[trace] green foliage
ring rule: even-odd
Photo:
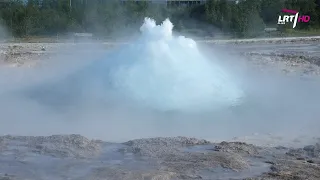
[[[260,13],[261,1],[252,0],[240,1],[238,4],[233,1],[219,0],[209,0],[206,4],[205,12],[207,20],[211,23],[218,27],[224,32],[231,32],[235,35],[241,37],[253,37],[257,36],[263,32],[265,25],[259,13]]]
[[[90,32],[102,36],[110,36],[125,30],[133,32],[138,30],[144,18],[149,17],[153,18],[159,22],[169,17],[174,24],[175,30],[182,31],[185,29],[193,29],[197,28],[203,30],[203,23],[207,26],[213,26],[222,32],[232,34],[238,37],[255,37],[263,35],[265,26],[276,26],[278,16],[282,8],[293,9],[297,10],[304,15],[311,15],[311,23],[300,23],[297,28],[306,30],[320,28],[320,0],[239,0],[239,3],[227,0],[207,0],[206,4],[202,5],[194,5],[191,7],[182,7],[180,6],[168,7],[164,4],[151,3],[150,1],[142,1],[128,0],[125,2],[118,0],[30,0],[26,1],[18,0],[9,0],[8,3],[0,3],[0,19],[15,36],[44,35],[54,35],[72,32]],[[289,27],[285,26],[279,26],[282,32],[286,32]]]

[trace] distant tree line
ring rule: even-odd
[[[141,24],[144,17],[148,16],[160,21],[168,17],[174,24],[177,31],[193,28],[205,29],[210,26],[214,27],[222,32],[227,32],[239,37],[252,37],[259,36],[266,26],[276,27],[278,17],[282,8],[292,9],[297,10],[303,14],[311,16],[311,22],[306,24],[300,23],[298,28],[307,30],[320,28],[320,0],[239,0],[238,2],[225,0],[209,0],[203,5],[168,7],[164,4],[151,3],[148,1],[140,1],[128,0],[124,3],[119,0],[72,0],[70,5],[70,0],[9,0],[5,3],[0,3],[0,22],[8,28],[13,35],[18,37],[43,35],[47,36],[51,35],[64,34],[68,32],[88,32],[103,36],[111,35],[125,30],[136,31]]]

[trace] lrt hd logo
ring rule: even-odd
[[[293,23],[293,28],[295,28],[297,24],[297,22],[299,22],[306,23],[310,21],[310,16],[306,15],[299,16],[299,12],[294,10],[284,9],[282,9],[282,12],[286,13],[295,14],[293,15],[286,15],[282,16],[280,15],[278,19],[278,24],[284,24],[289,22]]]

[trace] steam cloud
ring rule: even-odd
[[[320,100],[318,94],[320,87],[318,78],[311,78],[307,81],[298,77],[286,77],[279,73],[267,71],[264,73],[253,69],[240,58],[232,56],[214,49],[209,53],[203,54],[204,49],[200,48],[193,40],[182,36],[176,37],[172,35],[172,23],[168,20],[157,26],[154,20],[147,18],[141,28],[142,35],[132,43],[110,50],[106,50],[98,44],[92,44],[68,49],[68,55],[64,55],[63,50],[51,61],[41,67],[35,69],[11,68],[0,68],[0,133],[4,134],[33,135],[45,135],[78,133],[89,137],[115,141],[122,141],[136,138],[160,136],[191,136],[210,139],[225,139],[257,133],[280,133],[285,136],[312,135],[319,135],[319,128],[320,123],[317,118],[320,114],[318,110]]]
[[[101,81],[110,80],[110,86],[123,96],[140,104],[159,110],[170,111],[174,110],[187,111],[200,110],[224,107],[236,104],[243,95],[242,89],[240,90],[235,81],[217,62],[207,60],[198,50],[196,42],[191,39],[180,36],[175,38],[172,34],[173,24],[167,19],[160,25],[156,25],[155,21],[147,17],[141,28],[142,35],[135,43],[128,45],[119,51],[109,54],[109,59],[98,64],[93,65],[102,68],[103,72],[111,76]]]

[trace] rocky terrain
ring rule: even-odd
[[[293,148],[286,145],[274,145],[266,146],[254,144],[249,144],[245,139],[235,139],[235,142],[214,142],[186,137],[177,137],[138,139],[122,143],[114,143],[88,139],[80,135],[70,135],[36,136],[7,136],[0,136],[0,180],[38,180],[47,179],[98,180],[102,179],[113,180],[189,180],[194,179],[213,180],[218,179],[273,180],[320,180],[320,139],[314,138],[314,143]],[[227,45],[230,49],[230,54],[237,54],[248,60],[263,71],[265,66],[274,67],[284,73],[289,75],[293,73],[303,76],[316,76],[320,74],[320,37],[312,38],[303,38],[264,40],[220,41],[206,42],[223,48]],[[16,44],[0,44],[0,66],[25,67],[34,67],[40,65],[48,59],[52,58],[55,52],[70,46],[70,44],[46,43],[20,43]],[[104,43],[105,48],[109,47],[110,43]]]
[[[318,75],[320,72],[319,70],[320,62],[319,58],[320,54],[320,47],[319,45],[320,39],[319,35],[314,37],[292,38],[253,39],[235,40],[223,40],[201,41],[198,42],[199,44],[212,45],[219,47],[226,48],[225,47],[233,53],[240,55],[255,64],[261,66],[261,70],[266,65],[273,66],[285,73],[293,72],[297,72],[304,75],[307,74],[314,74]],[[82,51],[87,47],[92,47],[91,43],[84,43],[84,45],[80,45],[72,43],[4,43],[0,45],[0,66],[27,67],[33,67],[39,65],[44,61],[53,57],[56,52],[62,53],[75,52],[74,49],[84,52]],[[98,48],[87,48],[87,50],[93,51],[91,50],[102,51],[101,47],[107,49],[119,45],[119,43],[106,42],[101,44]]]
[[[45,137],[30,137],[0,136],[0,180],[29,179],[81,179],[140,180],[167,180],[171,179],[178,180],[205,179],[209,180],[218,179],[244,179],[248,180],[291,179],[306,179],[315,180],[320,178],[320,143],[296,149],[283,147],[261,147],[241,142],[230,142],[212,143],[208,141],[185,137],[157,138],[132,140],[124,143],[111,143],[95,140],[90,140],[79,135],[56,135]]]

